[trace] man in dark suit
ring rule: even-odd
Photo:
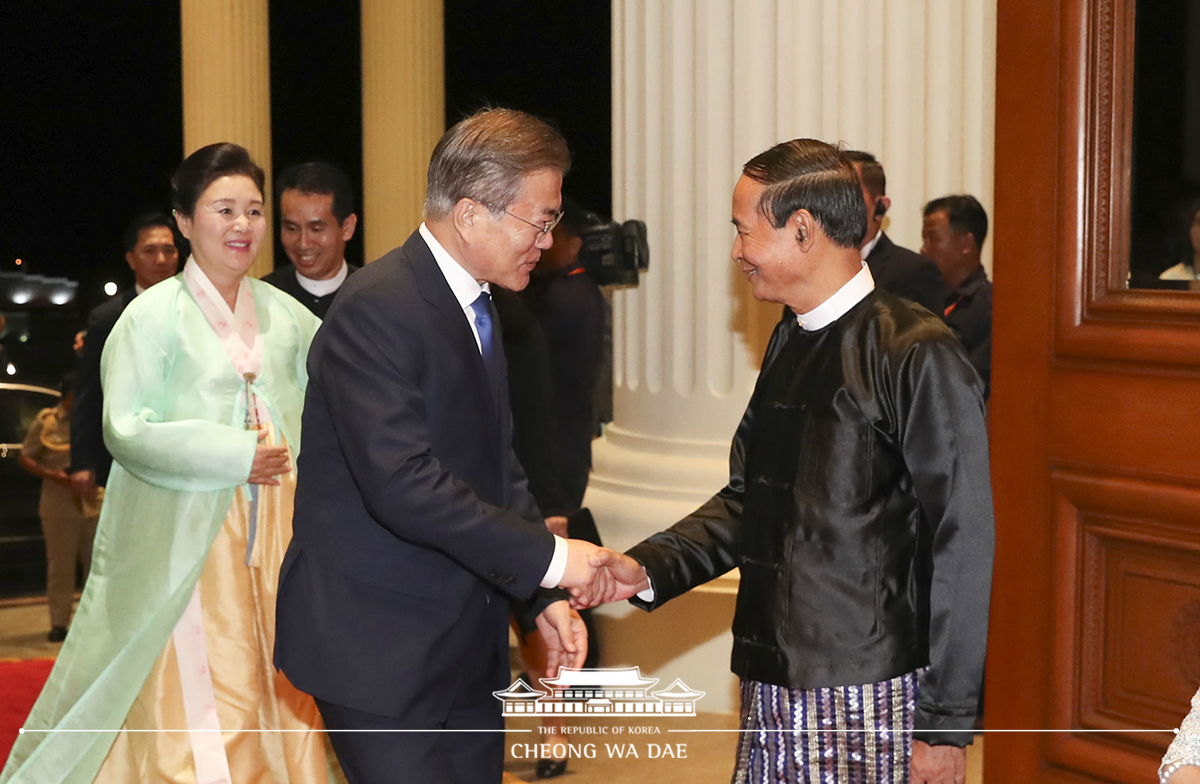
[[[71,480],[77,494],[93,496],[97,487],[106,484],[113,459],[103,443],[102,426],[103,399],[100,381],[100,360],[107,337],[127,305],[144,290],[176,274],[178,267],[180,238],[172,218],[160,211],[141,213],[133,219],[125,231],[125,258],[135,276],[135,284],[93,309],[89,315],[79,365],[70,425]]]
[[[566,144],[556,130],[524,113],[493,108],[451,127],[435,147],[428,171],[425,221],[404,244],[353,275],[340,292],[311,347],[292,541],[282,567],[277,609],[276,665],[302,690],[314,696],[329,730],[392,730],[388,732],[333,732],[330,739],[351,784],[404,781],[496,784],[503,775],[502,705],[492,694],[507,687],[509,598],[532,599],[540,630],[550,649],[552,665],[580,666],[587,649],[583,625],[553,586],[588,587],[599,547],[551,535],[541,518],[513,452],[505,363],[489,284],[522,290],[560,215],[562,176],[570,164]]]
[[[947,295],[940,313],[962,343],[984,383],[986,400],[990,395],[990,363],[992,328],[992,285],[981,262],[982,246],[988,234],[988,218],[985,210],[975,197],[968,195],[951,195],[932,200],[924,208],[922,252],[935,261],[946,283]]]
[[[276,182],[281,223],[281,243],[292,264],[278,268],[262,278],[297,299],[319,318],[324,318],[335,295],[350,273],[360,268],[345,261],[345,245],[353,237],[357,225],[353,190],[347,176],[335,166],[320,161],[292,165],[282,172]]]
[[[936,264],[928,258],[893,243],[881,228],[892,201],[886,195],[886,177],[883,167],[872,154],[860,151],[847,151],[845,155],[859,172],[868,218],[867,232],[861,247],[862,255],[868,266],[878,288],[908,299],[940,315],[945,294],[943,280]]]
[[[562,483],[572,511],[582,506],[591,467],[591,445],[597,429],[596,400],[597,377],[600,371],[605,325],[605,301],[599,287],[587,274],[578,259],[588,214],[568,198],[563,198],[563,218],[553,231],[554,243],[543,255],[524,294],[545,335],[553,379],[553,414],[559,432]]]

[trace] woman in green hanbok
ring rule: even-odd
[[[323,731],[315,704],[272,668],[275,596],[279,567],[292,531],[293,455],[299,451],[306,353],[319,322],[289,295],[246,276],[268,229],[263,206],[264,174],[241,146],[217,143],[189,155],[171,182],[179,230],[192,241],[193,254],[180,274],[145,291],[129,305],[112,331],[102,358],[105,442],[116,460],[101,513],[90,575],[70,634],[0,778],[0,782],[262,782],[292,784],[327,780]]]

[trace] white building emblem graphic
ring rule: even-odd
[[[550,691],[536,690],[519,677],[507,690],[492,693],[504,703],[503,716],[556,715],[661,716],[696,716],[695,704],[705,693],[690,689],[678,678],[668,688],[655,692],[649,691],[659,680],[655,678],[642,678],[639,667],[580,669],[560,667],[556,678],[541,680]]]

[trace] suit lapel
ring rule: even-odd
[[[501,410],[496,396],[484,392],[493,389],[473,334],[463,310],[437,264],[429,248],[419,233],[413,232],[404,247],[423,299],[430,310],[432,323],[443,336],[456,355],[464,358],[471,378],[472,395],[488,414],[489,433],[498,443],[501,436]],[[501,353],[499,366],[503,371],[504,365],[498,325],[494,325],[497,348]]]

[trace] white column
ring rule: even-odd
[[[613,0],[613,124],[614,218],[647,221],[652,265],[638,289],[618,291],[614,298],[615,420],[596,446],[587,504],[595,511],[608,545],[624,548],[673,523],[725,484],[730,440],[749,396],[767,340],[781,307],[756,303],[731,259],[730,194],[744,162],[777,142],[806,135],[874,152],[886,168],[893,206],[887,231],[901,245],[920,247],[921,208],[927,199],[953,192],[973,192],[991,213],[996,0],[664,0]],[[646,621],[617,606],[603,611],[605,664],[636,664],[668,683],[676,677],[708,693],[698,710],[736,710],[736,685],[728,669],[734,576],[700,589],[676,608],[669,604]]]
[[[268,0],[181,0],[182,77],[184,139],[185,156],[211,143],[231,142],[244,146],[266,174],[264,193],[268,226],[273,212],[270,107],[270,86]],[[259,255],[249,273],[259,278],[273,269],[273,231],[265,236]]]

